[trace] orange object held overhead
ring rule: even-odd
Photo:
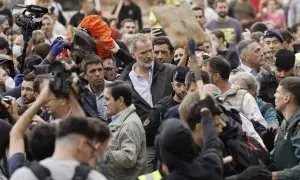
[[[97,50],[98,54],[102,59],[111,58],[112,56],[110,49],[114,48],[113,38],[111,37],[112,31],[112,29],[97,15],[90,15],[83,19],[79,25],[78,26],[78,27],[86,29],[90,34],[90,35],[96,39],[97,45]]]

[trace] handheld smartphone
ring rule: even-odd
[[[163,28],[152,28],[153,31],[156,31],[161,32],[157,35],[162,36],[167,36],[167,35]]]
[[[151,33],[151,28],[149,27],[144,28],[142,29],[142,33],[146,34]]]

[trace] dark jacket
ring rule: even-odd
[[[300,123],[300,108],[299,108],[288,121],[284,120],[278,132],[277,138],[275,141],[275,147],[272,153],[274,164],[276,168],[277,172],[277,179],[283,179],[296,180],[300,179]]]
[[[153,105],[157,104],[160,100],[167,96],[169,96],[172,92],[171,80],[172,78],[172,73],[175,68],[175,66],[167,64],[164,64],[158,61],[155,61],[154,64],[153,75],[151,89],[153,104]],[[131,84],[132,86],[133,93],[132,94],[133,98],[133,102],[136,108],[136,111],[141,120],[144,121],[147,117],[149,113],[151,110],[151,106],[139,95],[137,91],[135,91],[130,78],[129,75],[132,69],[133,64],[130,64],[125,68],[123,72],[118,78],[118,80],[122,80],[127,82]]]
[[[265,73],[258,74],[257,79],[259,83],[259,92],[258,97],[262,99],[264,101],[271,104],[275,105],[275,99],[274,95],[278,86],[278,81],[277,83],[276,77],[274,72],[263,72]]]
[[[219,180],[223,179],[223,163],[222,154],[221,150],[222,146],[219,140],[218,140],[215,128],[213,126],[212,119],[207,112],[202,113],[201,124],[203,128],[203,143],[202,151],[199,155],[190,130],[185,123],[180,120],[176,119],[172,119],[166,120],[160,133],[158,137],[158,143],[157,143],[162,161],[166,164],[169,169],[168,179],[173,180],[202,180],[210,179]]]
[[[90,117],[99,118],[97,110],[96,98],[94,94],[90,92],[87,88],[84,88],[81,93],[80,96],[79,102],[83,109],[86,115],[86,116]]]

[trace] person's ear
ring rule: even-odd
[[[216,82],[220,80],[220,78],[221,78],[219,73],[215,73],[213,76],[213,81]]]
[[[85,144],[84,140],[81,138],[80,138],[78,142],[78,146],[77,144],[76,149],[78,151],[80,151],[84,148]]]
[[[292,95],[289,93],[287,93],[284,98],[284,100],[286,104],[290,102],[292,99]]]
[[[130,53],[133,58],[136,59],[135,53]]]
[[[125,97],[121,96],[117,99],[117,103],[120,105],[123,105],[124,103],[124,98]]]
[[[174,90],[174,82],[171,82],[172,87]]]
[[[247,53],[243,52],[240,56],[243,61],[247,61],[248,55]]]

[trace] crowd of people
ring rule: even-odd
[[[64,15],[62,6],[54,0],[37,0],[32,4],[49,9],[41,19],[41,29],[35,29],[27,45],[28,28],[18,27],[10,10],[5,7],[4,0],[0,1],[0,179],[27,180],[61,179],[130,180],[166,179],[175,180],[223,179],[228,180],[300,180],[300,17],[300,0],[169,0],[151,3],[169,6],[180,6],[185,3],[191,4],[187,11],[193,12],[195,22],[203,35],[204,42],[196,42],[196,48],[191,41],[187,46],[173,46],[174,41],[151,11],[148,24],[143,22],[141,6],[132,0],[124,0],[112,10],[112,15],[106,18],[100,9],[95,9],[95,2],[91,0],[81,0],[81,9],[68,20]]]

